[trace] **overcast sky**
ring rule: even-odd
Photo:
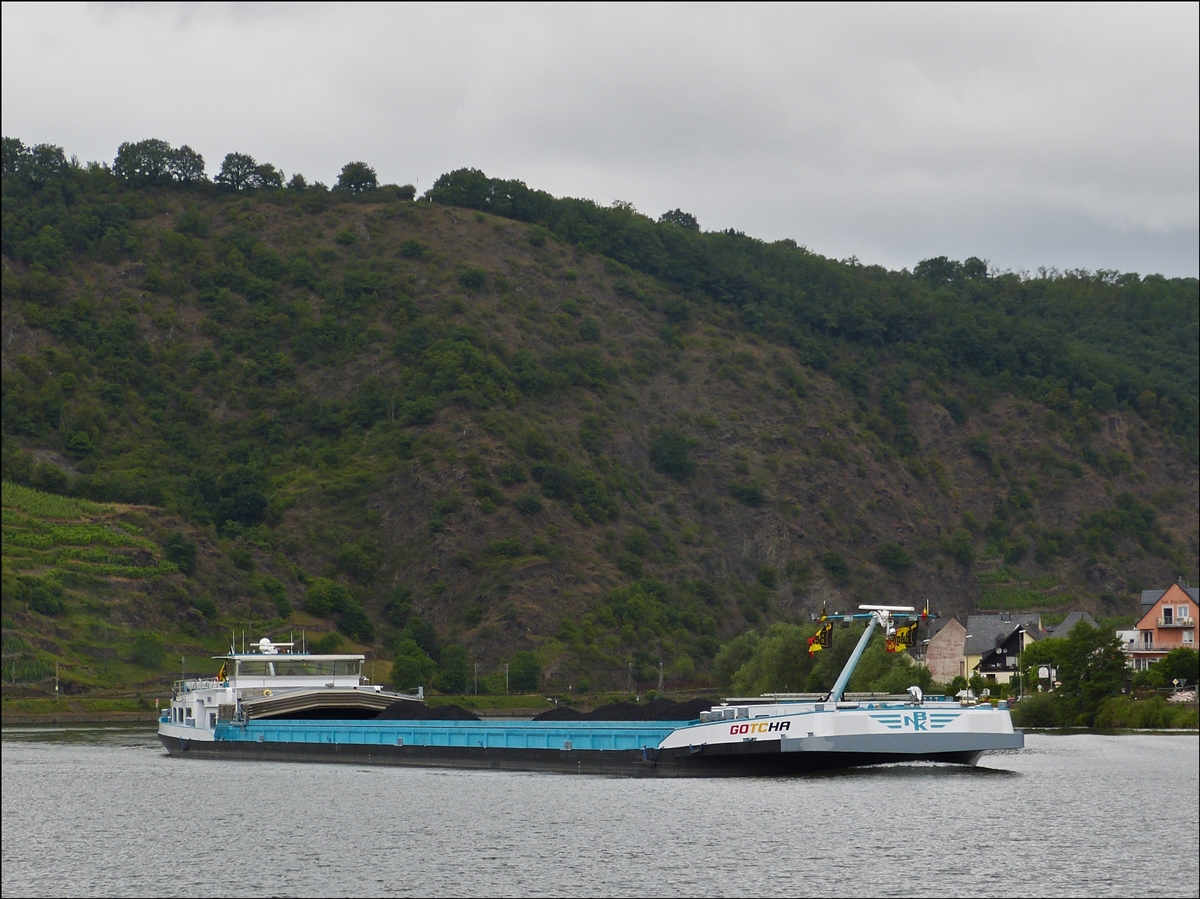
[[[734,228],[767,241],[789,237],[823,255],[906,269],[928,256],[984,257],[997,269],[1086,268],[1197,276],[1200,259],[1200,5],[727,5],[488,5],[2,4],[2,123],[4,136],[60,145],[83,160],[111,161],[120,142],[156,137],[201,151],[212,174],[231,150],[331,185],[345,161],[367,160],[385,183],[414,183],[424,192],[442,172],[469,166],[561,195],[627,201],[653,217],[677,206],[697,216],[704,230]]]

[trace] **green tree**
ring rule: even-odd
[[[331,632],[315,639],[308,644],[308,648],[311,653],[319,655],[326,654],[333,654],[339,652],[343,646],[344,640],[340,634]]]
[[[134,188],[172,183],[195,183],[207,180],[203,156],[186,145],[174,149],[167,141],[149,139],[144,141],[121,143],[111,172]]]
[[[390,681],[397,690],[407,691],[429,684],[437,668],[437,663],[422,650],[412,638],[402,637],[396,643],[394,649],[394,660],[390,675]]]
[[[712,676],[717,685],[727,690],[731,689],[734,677],[747,660],[753,656],[761,639],[760,635],[755,631],[751,630],[740,635],[722,646],[715,656],[712,667]]]
[[[1159,668],[1164,678],[1164,686],[1172,686],[1174,680],[1178,679],[1181,685],[1185,684],[1195,688],[1200,680],[1200,652],[1186,647],[1180,647],[1170,651],[1163,659],[1156,663],[1154,667]]]
[[[373,624],[360,603],[353,599],[344,600],[340,610],[336,617],[338,629],[360,643],[369,644],[375,640],[375,630]]]
[[[157,139],[149,139],[137,142],[120,144],[112,169],[113,174],[133,187],[140,187],[165,183],[171,180],[174,150],[167,142]]]
[[[650,538],[649,534],[644,528],[633,526],[626,531],[623,542],[627,551],[639,556],[644,556],[649,552],[650,546]]]
[[[761,507],[767,500],[766,494],[761,485],[753,481],[743,481],[732,484],[728,487],[730,494],[744,504],[754,507]]]
[[[842,584],[849,580],[849,567],[847,562],[840,552],[831,550],[824,553],[821,558],[822,565],[836,583]]]
[[[222,527],[227,520],[246,526],[250,526],[261,521],[266,513],[268,501],[265,494],[266,480],[262,473],[247,466],[235,466],[222,474],[216,481],[216,492],[219,498],[214,504],[214,518]]]
[[[655,440],[650,451],[650,461],[655,469],[677,481],[682,482],[688,479],[695,470],[695,462],[688,457],[688,439],[676,430],[670,429],[661,433]]]
[[[1148,669],[1135,675],[1134,686],[1138,689],[1153,689],[1170,688],[1174,686],[1174,681],[1178,680],[1180,684],[1195,688],[1200,680],[1200,652],[1183,646],[1170,651],[1166,656],[1150,665]]]
[[[41,577],[29,575],[17,575],[12,594],[19,602],[26,602],[31,610],[49,616],[56,616],[62,613],[64,609],[63,594],[64,590],[61,584],[49,577]],[[9,583],[5,582],[5,597],[9,596]]]
[[[164,544],[164,548],[167,559],[172,562],[185,574],[191,575],[195,571],[197,556],[197,545],[180,532],[173,532],[167,538]]]
[[[304,596],[304,610],[315,617],[320,618],[328,618],[348,607],[353,601],[346,586],[336,581],[322,577],[317,577],[310,582]]]
[[[885,542],[879,546],[876,552],[876,561],[882,567],[894,573],[898,573],[906,570],[912,566],[913,560],[910,554],[897,544],[892,542]]]
[[[1127,671],[1126,660],[1119,640],[1114,632],[1092,627],[1081,620],[1065,638],[1058,663],[1058,678],[1063,685],[1055,691],[1064,724],[1093,727],[1096,716],[1105,700],[1120,693]]]
[[[171,179],[178,183],[195,183],[207,181],[204,159],[202,155],[195,151],[186,144],[171,151],[168,164],[168,173]]]
[[[56,177],[62,177],[69,172],[69,164],[61,147],[49,144],[43,144],[27,147],[18,139],[4,137],[3,142],[3,173],[5,177],[14,178],[31,185],[41,185]]]
[[[1057,668],[1063,653],[1064,638],[1048,638],[1030,643],[1025,647],[1020,657],[1021,667],[1019,674],[1022,684],[1028,684],[1031,688],[1022,692],[1034,692],[1039,681],[1037,674],[1040,667]]]
[[[732,677],[732,691],[739,695],[757,695],[769,692],[799,692],[805,690],[814,662],[808,651],[808,639],[814,629],[788,624],[774,624],[754,645],[754,649]]]
[[[237,190],[252,187],[258,165],[253,156],[240,153],[228,153],[222,163],[220,171],[214,179],[217,184]]]
[[[437,688],[444,693],[460,694],[465,693],[472,680],[473,671],[468,651],[465,647],[456,644],[452,644],[442,649],[438,675],[435,681]]]
[[[355,193],[360,193],[377,189],[377,176],[375,170],[364,162],[357,161],[348,163],[342,168],[334,189]]]
[[[671,224],[690,231],[699,231],[700,227],[696,218],[692,215],[677,208],[665,213],[659,218],[659,222]]]
[[[412,613],[412,589],[405,585],[397,585],[382,605],[385,622],[396,628],[402,628],[406,626]]]
[[[265,163],[256,166],[251,181],[251,185],[256,188],[279,189],[283,187],[283,173],[275,168],[273,164]]]
[[[534,654],[528,651],[519,651],[514,656],[509,668],[509,682],[511,690],[515,692],[530,693],[537,691],[542,672],[541,666]]]
[[[943,550],[962,566],[969,567],[974,561],[973,541],[970,532],[964,528],[957,528],[949,538],[943,540]]]
[[[1056,727],[1060,725],[1059,710],[1053,694],[1043,692],[1030,694],[1022,697],[1012,710],[1012,719],[1014,724],[1019,727],[1030,728],[1040,727],[1045,728]]]

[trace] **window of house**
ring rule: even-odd
[[[1182,636],[1183,637],[1182,642],[1186,645],[1192,645],[1194,642],[1194,630],[1184,630]]]
[[[1190,617],[1188,608],[1185,604],[1177,608],[1177,619],[1182,620]]]
[[[1163,623],[1169,625],[1173,622],[1173,607],[1167,606],[1163,606]]]

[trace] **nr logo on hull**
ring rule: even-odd
[[[917,732],[928,732],[942,729],[958,717],[958,713],[932,712],[921,710],[915,710],[910,712],[891,711],[870,714],[870,718],[892,730],[903,730]]]

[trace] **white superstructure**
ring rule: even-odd
[[[217,657],[222,663],[218,677],[185,679],[175,682],[170,705],[159,717],[159,735],[187,741],[213,741],[219,722],[245,721],[252,717],[272,717],[284,712],[301,713],[330,708],[379,712],[393,701],[416,700],[423,698],[386,692],[380,686],[367,683],[362,674],[365,656],[360,654],[313,654],[293,652],[294,644],[273,642],[269,637],[262,637],[253,652],[233,652]]]

